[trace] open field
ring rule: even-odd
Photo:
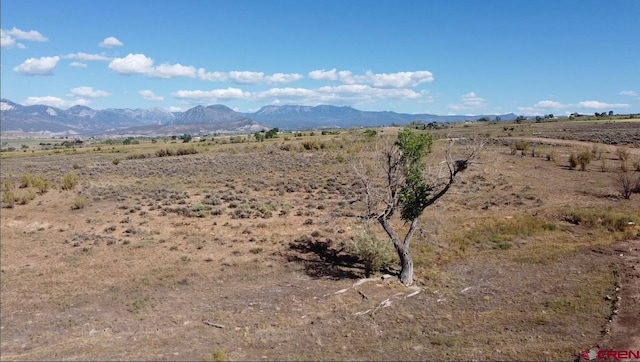
[[[373,138],[361,130],[342,130],[336,134],[294,136],[238,143],[222,142],[222,138],[198,143],[143,142],[130,145],[95,144],[59,150],[28,149],[2,153],[1,270],[2,278],[0,348],[3,360],[426,360],[573,360],[584,349],[640,349],[640,194],[621,199],[617,184],[623,163],[636,179],[640,162],[637,120],[613,125],[591,122],[457,125],[433,131],[436,139],[431,163],[439,163],[448,138],[479,136],[489,139],[478,163],[466,170],[449,193],[423,214],[411,248],[416,268],[416,286],[404,287],[381,272],[365,280],[363,265],[343,247],[362,229],[363,204],[357,201],[360,185],[349,162],[357,157],[375,158],[372,145],[385,137],[394,137],[398,128],[379,128]],[[583,171],[569,168],[569,156],[586,150],[594,155]],[[167,156],[160,150],[193,150],[192,154]],[[384,238],[377,224],[373,229]]]

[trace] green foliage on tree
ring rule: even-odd
[[[279,131],[280,130],[276,127],[268,131],[264,134],[265,138],[268,139],[277,137],[277,135]]]
[[[186,134],[186,132],[184,135],[180,136],[180,139],[182,139],[183,143],[187,143],[191,141],[192,140],[192,136],[190,134]]]
[[[410,221],[419,216],[426,206],[426,202],[433,188],[425,182],[423,175],[425,167],[424,158],[431,150],[433,140],[431,134],[425,133],[415,133],[406,128],[398,136],[396,143],[402,154],[400,158],[400,164],[404,166],[402,171],[405,179],[405,184],[400,188],[398,201],[400,207],[402,220],[406,221]]]

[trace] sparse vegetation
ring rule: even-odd
[[[73,190],[77,185],[79,181],[79,178],[77,174],[73,172],[67,172],[63,177],[60,187],[63,190]]]
[[[386,193],[387,180],[378,151],[396,142],[402,129],[379,126],[371,142],[364,135],[365,129],[340,130],[339,134],[321,131],[290,133],[259,143],[250,135],[212,135],[184,146],[180,140],[139,138],[125,146],[120,138],[107,147],[102,139],[60,147],[62,140],[48,141],[50,148],[32,146],[33,140],[18,140],[18,152],[2,152],[2,309],[16,312],[2,319],[2,358],[43,359],[58,355],[70,359],[109,359],[126,349],[128,359],[268,360],[273,359],[423,359],[430,355],[452,360],[468,359],[470,345],[475,359],[574,359],[577,350],[603,342],[601,331],[611,326],[610,338],[615,341],[617,323],[608,324],[617,296],[630,301],[635,279],[624,279],[636,261],[640,197],[633,195],[637,150],[619,124],[557,121],[536,123],[525,119],[518,125],[506,121],[432,126],[415,122],[412,133],[432,132],[431,150],[423,159],[425,168],[407,166],[411,189],[396,194],[407,205],[416,205],[408,191],[427,189],[434,196],[448,180],[448,165],[466,159],[466,141],[477,135],[493,135],[478,159],[456,167],[469,166],[444,197],[420,214],[410,240],[415,284],[408,288],[396,281],[401,272],[396,249],[379,221],[365,223],[362,216],[381,215],[385,205],[367,213],[366,186],[374,198]],[[584,149],[608,163],[606,172],[567,172],[567,156],[573,149],[576,159]],[[623,175],[612,142],[629,143],[629,199],[625,199],[615,178]],[[400,237],[411,231],[413,210],[398,208],[388,222]],[[530,144],[525,158],[507,155],[518,137]],[[62,190],[65,176],[75,174],[73,192],[50,192],[51,188]],[[165,159],[193,146],[199,155]],[[632,303],[621,303],[618,313],[634,312]],[[426,177],[424,185],[413,178],[413,169]],[[359,176],[371,170],[368,186]],[[597,149],[585,145],[584,140],[599,142]],[[28,153],[20,151],[20,143],[29,144]],[[111,162],[116,156],[122,161],[116,168]],[[69,349],[69,337],[77,348]],[[586,171],[598,170],[588,163]]]

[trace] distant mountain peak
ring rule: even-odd
[[[208,109],[219,111],[235,112],[234,110],[224,105],[218,104],[214,104],[216,105],[212,105],[205,107]]]
[[[407,124],[414,121],[431,122],[457,122],[476,119],[480,116],[417,114],[398,113],[390,111],[361,111],[350,106],[319,105],[315,106],[297,105],[270,105],[264,106],[254,113],[240,113],[224,105],[218,104],[206,106],[198,105],[183,112],[172,112],[157,108],[148,109],[112,108],[96,110],[86,106],[77,105],[65,110],[45,105],[24,106],[3,98],[0,102],[1,117],[0,131],[47,132],[88,135],[111,133],[125,134],[168,135],[185,133],[220,132],[228,133],[239,132],[252,132],[275,127],[285,130],[298,130],[320,128],[347,128],[363,126],[381,126],[395,124]],[[506,122],[517,117],[512,114],[499,115]],[[497,115],[488,115],[491,119]]]
[[[3,99],[0,103],[0,110],[3,111],[10,111],[16,109],[16,106],[9,102],[5,102]]]

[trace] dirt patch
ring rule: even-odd
[[[612,313],[610,325],[605,328],[606,334],[598,345],[598,349],[625,350],[640,350],[640,240],[630,240],[618,244],[609,251],[618,261],[617,263],[619,281],[616,289],[618,289],[616,294],[609,296],[612,301]]]

